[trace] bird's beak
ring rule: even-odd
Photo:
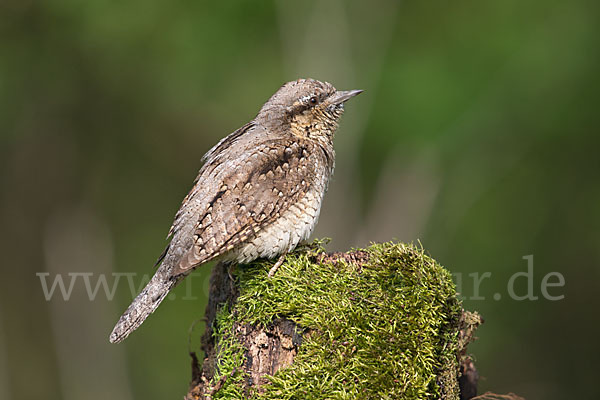
[[[330,99],[331,104],[341,104],[345,102],[351,98],[363,92],[363,90],[350,90],[348,91],[336,91]]]

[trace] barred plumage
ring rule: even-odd
[[[337,91],[331,84],[302,79],[284,84],[264,105],[255,119],[222,140],[201,159],[204,163],[189,194],[184,199],[169,233],[171,240],[160,261],[160,266],[152,280],[136,298],[118,322],[110,336],[110,342],[121,342],[147,318],[176,284],[196,267],[211,260],[218,259],[240,262],[248,262],[260,257],[272,258],[291,251],[302,241],[308,239],[318,219],[321,203],[334,167],[333,135],[345,101],[361,91]]]

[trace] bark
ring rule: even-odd
[[[280,369],[291,364],[303,339],[309,332],[297,326],[294,322],[284,319],[279,319],[269,326],[264,328],[253,327],[247,324],[233,326],[246,351],[246,361],[244,368],[247,378],[245,383],[247,388],[261,386],[268,383],[265,377],[273,374]],[[218,263],[212,273],[210,285],[209,298],[205,313],[207,324],[207,328],[202,340],[202,349],[206,355],[200,368],[196,355],[192,353],[192,381],[186,399],[201,399],[208,398],[219,390],[227,377],[224,377],[214,385],[209,385],[215,374],[216,357],[216,344],[213,335],[213,326],[215,317],[220,306],[228,302],[232,304],[239,293],[228,271],[228,264]]]

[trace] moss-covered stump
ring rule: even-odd
[[[213,272],[209,302],[206,313],[208,328],[203,339],[203,349],[206,354],[201,369],[194,360],[193,380],[186,399],[452,399],[469,398],[475,395],[477,375],[473,365],[466,355],[466,347],[481,320],[477,314],[463,312],[449,272],[415,246],[395,243],[384,243],[346,253],[326,254],[319,244],[302,248],[289,255],[273,278],[266,276],[273,263],[263,260],[247,265],[218,264]]]

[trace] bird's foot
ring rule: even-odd
[[[288,253],[283,253],[278,259],[277,261],[269,271],[268,275],[269,277],[273,277],[278,269],[283,263],[287,254]]]

